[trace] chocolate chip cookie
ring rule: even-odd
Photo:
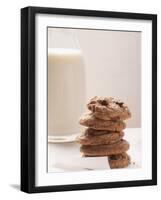
[[[120,154],[114,155],[112,155],[108,157],[109,164],[111,169],[118,168],[122,168],[127,167],[130,163],[130,156],[125,152]]]
[[[84,133],[76,138],[76,142],[77,142],[82,145],[96,145],[111,144],[115,143],[119,141],[123,138],[124,134],[124,132],[116,132],[102,131],[91,129],[87,128],[89,129],[86,129]]]
[[[91,113],[87,113],[82,116],[79,121],[80,124],[87,127],[98,130],[107,130],[116,132],[120,132],[124,129],[126,128],[126,124],[122,121],[116,120],[118,121],[110,120],[104,120],[96,118],[93,114],[93,113],[89,112]]]
[[[125,140],[121,139],[120,141],[113,144],[105,145],[82,145],[80,148],[80,150],[83,156],[88,157],[94,157],[105,156],[109,156],[117,154],[120,154],[126,152],[129,148],[129,143]]]
[[[98,97],[96,96],[92,98],[87,105],[88,109],[93,112],[94,116],[97,118],[107,120],[121,120],[119,121],[125,120],[131,117],[131,114],[128,108],[123,102],[118,99],[111,97]]]

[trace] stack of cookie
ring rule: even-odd
[[[123,129],[125,129],[126,125],[124,121],[132,116],[127,106],[122,102],[112,97],[106,98],[100,97],[96,97],[92,98],[87,105],[89,112],[84,114],[81,118],[79,122],[82,125],[88,127],[81,135],[77,137],[77,142],[81,145],[80,150],[84,157],[91,157],[108,156],[108,160],[109,162],[110,168],[122,168],[128,166],[130,162],[130,157],[126,152],[129,148],[129,143],[123,139],[124,135]]]

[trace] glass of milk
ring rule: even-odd
[[[75,30],[65,29],[49,28],[48,31],[48,136],[49,142],[71,141],[76,134],[80,133],[80,126],[78,121],[85,108],[86,91],[85,84],[85,68],[82,51],[79,45],[78,39],[73,31]]]

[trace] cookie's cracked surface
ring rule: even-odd
[[[88,109],[93,112],[94,116],[97,118],[107,120],[125,120],[131,117],[131,114],[128,108],[123,102],[118,99],[111,97],[100,97],[96,96],[92,98],[87,105]]]

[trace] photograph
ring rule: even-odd
[[[133,13],[71,9],[36,7],[25,7],[21,11],[21,117],[21,190],[29,193],[38,192],[49,192],[123,187],[153,185],[157,185],[157,18],[156,14]]]
[[[107,170],[107,176],[109,170],[126,168],[133,169],[141,168],[142,162],[142,140],[141,117],[141,33],[140,31],[120,31],[110,30],[63,28],[47,27],[47,39],[48,45],[47,49],[48,63],[47,75],[48,83],[48,142],[48,172],[66,172],[98,170]]]

